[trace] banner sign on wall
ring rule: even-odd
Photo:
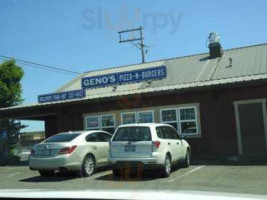
[[[79,89],[81,90],[75,90],[62,92],[58,93],[44,94],[38,96],[38,102],[41,103],[51,102],[58,101],[67,100],[83,98],[87,95],[86,94],[85,90]]]
[[[134,82],[144,81],[158,79],[166,78],[167,74],[167,71],[166,66],[160,66],[158,67],[149,68],[143,69],[135,70],[123,72],[108,74],[98,76],[86,77],[82,78],[81,82],[81,86],[83,89],[87,89],[99,87],[104,87],[112,85],[120,84],[124,84]]]

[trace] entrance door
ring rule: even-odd
[[[236,113],[237,125],[239,145],[239,154],[257,154],[266,153],[266,143],[265,128],[266,112],[265,100],[253,100],[251,101],[245,101],[235,102],[235,109]]]

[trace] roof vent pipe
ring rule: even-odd
[[[220,38],[218,34],[214,32],[210,33],[208,40],[209,42],[209,46],[208,44],[210,54],[210,58],[214,58],[221,57],[223,53],[222,47],[220,43]]]

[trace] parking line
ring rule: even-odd
[[[190,171],[189,171],[182,175],[174,178],[170,180],[166,181],[168,182],[172,182],[186,176],[196,171],[201,169],[201,168],[205,167],[205,165],[201,165],[203,166],[200,166]]]
[[[105,176],[112,174],[112,172],[110,169],[109,171],[105,171],[103,172],[97,173],[90,177],[87,178],[89,179],[96,179],[100,177]]]
[[[19,174],[21,174],[21,172],[15,172],[17,173],[10,174],[7,176],[5,177],[8,178],[15,176]]]

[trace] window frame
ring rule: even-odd
[[[102,115],[98,115],[100,116],[100,120],[101,124],[100,123],[101,127],[100,125],[102,131],[103,128],[114,128],[115,130],[116,125],[116,121],[115,114],[104,114]],[[102,123],[102,117],[106,117],[104,116],[113,116],[114,121],[114,125],[112,126],[103,126]]]
[[[114,129],[114,130],[113,134],[114,133],[116,129],[116,115],[114,114],[95,114],[91,115],[84,115],[84,129],[87,130],[96,130],[107,131],[102,129],[106,129]],[[102,126],[102,120],[103,116],[112,116],[114,120],[114,125],[112,126]],[[88,128],[87,122],[87,118],[91,118],[89,117],[97,117],[98,119],[98,127],[90,128]],[[111,132],[110,134],[112,134]]]
[[[154,123],[154,110],[146,110],[142,111],[137,111],[137,116],[136,114],[137,118],[137,123]],[[150,113],[151,111],[152,115],[152,122],[139,122],[139,114],[142,113]]]
[[[101,129],[100,126],[101,128],[100,123],[100,119],[99,115],[89,115],[85,116],[86,130],[97,130]],[[98,119],[98,127],[96,127],[88,128],[87,119],[88,118],[92,117],[90,118],[95,117],[99,118]]]
[[[160,122],[164,124],[176,123],[177,127],[177,131],[178,129],[180,132],[179,123],[178,109],[173,107],[172,108],[168,108],[160,109]],[[169,110],[175,110],[176,116],[176,121],[163,121],[163,118],[162,111],[167,111]]]
[[[179,123],[179,130],[182,136],[183,134],[182,129],[182,123],[187,122],[195,122],[196,124],[196,132],[194,133],[188,133],[183,135],[190,136],[193,136],[200,135],[199,130],[198,112],[197,112],[198,110],[196,105],[194,106],[182,106],[178,107],[178,111]],[[181,117],[180,110],[187,109],[192,109],[193,107],[195,114],[195,119],[185,120],[181,120]]]
[[[121,124],[123,125],[127,125],[127,124],[123,122],[123,115],[128,114],[135,114],[135,123],[132,124],[136,124],[137,122],[137,113],[135,112],[121,112]]]
[[[146,112],[152,112],[152,116],[153,122],[173,125],[180,136],[182,136],[182,123],[191,122],[195,123],[196,127],[196,133],[184,133],[189,138],[198,138],[202,137],[201,123],[200,118],[201,120],[200,109],[200,103],[195,102],[193,103],[179,104],[175,104],[163,106],[158,106],[143,108],[128,109],[122,110],[118,110],[96,113],[87,113],[83,114],[84,130],[98,130],[107,131],[112,134],[110,128],[116,132],[119,125],[123,125],[125,115],[130,114],[134,115],[135,124],[139,123],[139,113]],[[195,120],[181,120],[181,116],[180,114],[182,109],[187,109],[189,108],[193,108],[195,113]],[[170,111],[175,112],[176,116],[176,121],[172,120],[168,121],[163,121],[163,111]],[[104,116],[110,116],[111,114],[114,118],[114,126],[102,126],[102,120]],[[91,127],[89,128],[87,124],[87,119],[90,117],[97,117],[98,121],[98,127]]]

